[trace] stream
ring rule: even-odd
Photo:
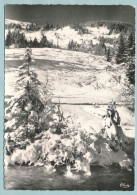
[[[105,167],[93,166],[91,168],[91,176],[84,176],[83,174],[79,174],[68,177],[65,176],[66,172],[66,171],[65,167],[58,168],[56,172],[52,173],[51,172],[47,172],[44,167],[35,167],[15,166],[10,166],[5,168],[5,188],[9,190],[11,189],[18,190],[89,190],[94,191],[96,190],[101,191],[106,190],[111,191],[115,190],[122,191],[124,190],[129,191],[133,191],[134,189],[134,174],[132,170],[131,172],[122,169],[118,166]]]

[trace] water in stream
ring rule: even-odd
[[[85,176],[82,174],[69,177],[66,177],[65,174],[66,171],[65,167],[60,168],[54,173],[47,172],[44,167],[35,167],[15,166],[10,166],[5,169],[5,188],[9,190],[13,189],[16,190],[92,190],[90,191],[99,190],[106,190],[110,191],[117,190],[121,191],[124,190],[130,191],[134,190],[134,175],[132,171],[130,173],[129,171],[120,169],[120,167],[113,166],[109,167],[91,167],[91,176]]]

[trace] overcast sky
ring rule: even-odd
[[[43,5],[6,5],[5,8],[5,18],[8,19],[13,19],[28,22],[35,22],[39,24],[43,24],[46,22],[56,24],[61,24],[71,22],[75,22],[75,23],[79,22],[83,22],[97,20],[108,20],[115,21],[124,22],[135,25],[135,10],[133,7],[129,6],[117,5],[119,6],[109,5],[110,6],[104,5],[106,6],[100,5],[102,6],[94,5]]]

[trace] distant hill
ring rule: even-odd
[[[18,20],[5,19],[5,28],[11,28],[11,29],[15,27],[20,25],[22,29],[26,29],[27,26],[32,24],[28,22],[16,21]]]
[[[15,20],[6,19],[5,22],[5,35],[6,37],[9,30],[14,31],[18,29],[20,33],[24,33],[27,41],[35,41],[33,40],[40,42],[42,35],[43,34],[50,43],[48,45],[61,48],[66,49],[78,50],[87,52],[93,46],[95,46],[100,44],[104,44],[107,49],[108,47],[113,48],[117,43],[120,33],[124,33],[127,34],[134,29],[133,28],[132,26],[126,23],[122,23],[114,21],[90,21],[83,23],[76,24],[60,25],[54,25],[46,23],[45,25],[41,26],[39,26],[35,23],[24,22]]]

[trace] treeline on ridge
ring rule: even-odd
[[[16,30],[12,31],[9,30],[7,35],[6,38],[5,42],[5,46],[8,47],[12,45],[14,45],[15,48],[24,48],[30,46],[28,47],[36,48],[49,47],[49,48],[58,47],[52,43],[54,42],[49,41],[46,36],[42,33],[41,34],[41,39],[39,42],[36,37],[34,40],[27,40],[27,38],[26,38],[24,33],[20,32],[20,30]]]
[[[68,25],[72,28],[79,32],[79,34],[87,34],[89,33],[87,29],[85,29],[86,24],[87,25],[91,27],[103,27],[103,26],[108,28],[109,30],[109,35],[113,33],[120,33],[122,32],[127,33],[129,31],[133,30],[133,26],[129,24],[125,23],[123,23],[112,21],[89,21],[91,22],[83,23],[70,23],[59,25],[61,24],[51,24],[47,22],[43,25],[41,25],[41,26],[36,23],[32,23],[28,24],[25,26],[24,27],[23,22],[20,24],[13,23],[7,24],[5,24],[5,29],[9,29],[7,30],[13,29],[17,29],[29,31],[39,31],[41,29],[45,31],[56,29],[58,29],[63,28],[63,27]]]

